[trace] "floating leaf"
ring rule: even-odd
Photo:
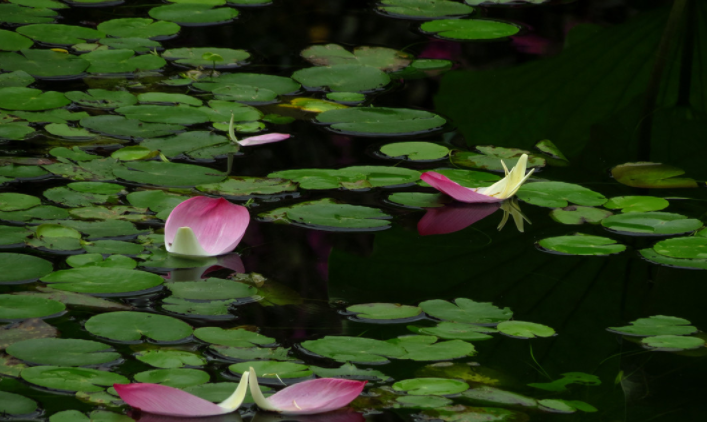
[[[306,365],[290,362],[264,361],[253,361],[249,362],[244,362],[230,365],[229,370],[234,373],[241,375],[252,367],[257,375],[259,379],[266,378],[264,379],[272,378],[276,379],[281,378],[285,379],[290,378],[302,378],[311,376],[312,372]]]
[[[648,234],[657,235],[670,235],[690,232],[701,228],[703,225],[701,221],[696,219],[691,219],[685,216],[678,214],[663,212],[645,212],[641,213],[631,213],[615,215],[602,220],[601,224],[608,229],[619,232],[626,233]]]
[[[368,107],[364,108],[350,108],[323,112],[316,117],[316,121],[325,125],[334,132],[360,136],[396,136],[426,133],[438,129],[446,123],[445,119],[435,114],[425,111],[399,108]]]
[[[323,200],[304,202],[290,207],[280,208],[258,215],[264,221],[284,222],[322,230],[349,231],[381,230],[390,227],[389,215],[378,209],[369,207],[337,203],[330,199],[321,199]]]
[[[689,335],[694,333],[698,330],[690,325],[690,321],[681,318],[669,316],[658,315],[647,318],[641,318],[630,323],[632,325],[621,327],[609,327],[607,330],[623,335],[645,337],[650,336],[675,335]]]
[[[27,122],[11,122],[7,123],[0,124],[0,140],[22,140],[28,135],[35,132],[35,128],[29,127]]]
[[[653,336],[642,339],[641,343],[648,348],[658,351],[678,351],[696,349],[704,346],[705,342],[702,338],[696,337],[690,337],[671,335],[661,335],[657,336]]]
[[[360,103],[364,101],[366,97],[365,95],[357,92],[332,92],[326,94],[326,98],[329,100],[349,105],[355,105]]]
[[[59,301],[67,305],[85,308],[90,308],[104,310],[129,310],[133,308],[119,303],[106,300],[87,295],[61,291],[47,287],[38,286],[35,292],[18,292],[17,294],[22,295],[39,297]]]
[[[174,136],[154,139],[145,139],[139,144],[151,151],[159,151],[169,158],[177,157],[183,154],[196,158],[205,158],[201,152],[211,147],[219,146],[225,146],[224,151],[219,151],[214,155],[226,155],[227,152],[236,153],[239,149],[230,142],[228,138],[206,131],[191,131],[178,134]]]
[[[103,22],[98,25],[98,30],[103,32],[107,35],[120,38],[130,38],[135,37],[140,38],[161,39],[175,35],[180,31],[180,26],[172,22],[158,21],[147,18],[122,18],[118,19],[114,19]]]
[[[398,186],[412,183],[418,180],[421,173],[415,170],[396,167],[374,166],[354,166],[336,170],[320,169],[308,169],[286,170],[268,174],[268,177],[288,179],[298,183],[303,189],[332,189],[336,188],[357,189],[363,189],[375,187]]]
[[[32,40],[18,33],[10,31],[4,30],[0,30],[0,51],[16,51],[30,48],[34,44]]]
[[[94,369],[65,367],[57,366],[37,366],[28,368],[22,371],[21,375],[24,380],[30,383],[44,387],[64,391],[72,391],[95,392],[102,391],[116,383],[120,384],[129,383],[129,380],[123,376],[106,371]]]
[[[398,404],[400,407],[418,409],[429,409],[451,405],[452,400],[443,397],[431,396],[401,396],[396,398],[396,408]]]
[[[436,19],[449,17],[460,16],[471,14],[474,10],[472,7],[452,1],[446,0],[382,0],[381,5],[377,6],[378,10],[394,17],[412,18],[419,19]]]
[[[600,378],[594,375],[579,372],[562,373],[562,378],[548,383],[532,383],[527,385],[531,387],[554,392],[562,392],[567,391],[566,385],[575,384],[597,386],[601,384]]]
[[[518,198],[534,205],[557,208],[568,206],[568,202],[583,206],[596,206],[603,205],[607,199],[601,194],[583,187],[579,185],[561,182],[537,182],[535,183],[526,183],[520,188],[517,194]]]
[[[318,66],[299,70],[293,73],[292,78],[311,90],[325,90],[345,92],[368,92],[378,90],[382,88],[390,83],[390,77],[382,71],[373,67],[354,64],[341,64],[343,65],[325,66]]]
[[[176,106],[144,105],[129,106],[121,107],[115,110],[117,113],[125,115],[129,119],[136,119],[144,122],[172,124],[189,125],[208,122],[209,120],[208,116],[198,108],[180,105]]]
[[[73,55],[61,53],[49,50],[35,49],[25,49],[20,51],[21,54],[15,53],[0,53],[0,69],[7,71],[15,71],[22,70],[36,78],[43,79],[64,79],[81,77],[90,64],[89,62]],[[2,16],[2,6],[7,6],[0,3],[0,16]]]
[[[293,192],[297,190],[297,184],[285,179],[275,178],[264,178],[231,176],[226,181],[218,183],[200,185],[196,187],[197,190],[211,194],[223,196],[241,197],[255,195],[271,195],[288,192]]]
[[[331,378],[329,377],[339,378],[363,380],[387,381],[391,378],[381,372],[373,369],[361,369],[350,363],[347,363],[338,368],[325,368],[313,366],[310,366],[311,371],[317,376]]]
[[[404,348],[407,353],[400,359],[409,359],[417,361],[440,361],[461,358],[475,354],[475,347],[470,343],[459,340],[454,340],[437,342],[438,338],[434,336],[416,335],[411,335],[407,336],[401,336],[396,339],[388,340],[389,343],[398,345]]]
[[[416,192],[397,192],[392,194],[388,197],[388,201],[408,207],[423,208],[430,208],[441,207],[453,201],[451,198],[443,194],[439,194]]]
[[[104,258],[103,255],[96,253],[86,253],[88,254],[74,255],[67,258],[66,263],[73,268],[86,267],[122,268],[125,269],[134,269],[137,265],[136,261],[128,257],[121,255],[114,255]]]
[[[456,322],[442,321],[435,327],[418,327],[408,326],[408,329],[416,333],[434,336],[445,339],[453,339],[469,341],[477,341],[490,339],[493,337],[484,333],[489,333],[496,332],[496,329],[489,327]]]
[[[469,384],[457,380],[441,378],[415,378],[399,381],[393,384],[393,390],[404,392],[411,395],[451,395],[461,393],[469,389]]]
[[[50,273],[53,268],[52,263],[41,258],[29,255],[12,253],[0,253],[0,284],[11,283],[26,283],[31,282]]]
[[[12,416],[28,415],[33,413],[38,410],[38,404],[32,399],[16,394],[4,391],[0,391],[0,413]]]
[[[646,188],[692,188],[697,187],[697,183],[692,178],[677,177],[686,173],[679,168],[658,163],[638,162],[636,163],[628,163],[616,166],[611,171],[614,178],[622,184],[633,187]]]
[[[459,169],[434,169],[433,171],[445,176],[465,187],[473,188],[490,186],[495,182],[501,179],[498,175],[482,172]],[[418,181],[418,185],[426,187],[431,187],[423,181]]]
[[[642,212],[659,211],[670,206],[669,202],[663,198],[648,196],[622,196],[610,198],[603,206],[609,209],[620,209],[622,213],[635,212]]]
[[[65,305],[58,301],[36,297],[5,294],[0,294],[0,320],[12,320],[34,318],[43,318],[58,314],[65,310]]]
[[[550,327],[540,324],[530,322],[518,321],[506,321],[501,323],[497,327],[498,331],[509,336],[519,338],[525,338],[548,337],[555,335],[555,330]]]
[[[425,301],[419,305],[426,314],[444,320],[473,324],[494,324],[509,320],[513,314],[509,308],[498,308],[490,303],[476,302],[472,300],[464,298],[457,298],[454,303],[438,299]]]
[[[162,57],[166,59],[182,65],[193,67],[200,67],[222,69],[231,69],[243,66],[249,63],[246,61],[250,58],[250,54],[244,50],[238,50],[226,48],[217,48],[204,47],[200,48],[182,48],[170,49],[162,53]],[[203,58],[205,54],[217,55],[222,59],[217,62]]]
[[[205,301],[196,302],[178,298],[169,297],[162,300],[162,308],[167,311],[189,317],[199,318],[210,317],[217,317],[225,319],[234,319],[229,310],[233,304],[233,300],[227,300]]]
[[[17,342],[7,348],[7,353],[17,358],[32,364],[63,366],[83,366],[104,364],[119,359],[121,355],[112,351],[111,347],[105,344],[93,341],[77,339],[67,339],[48,338],[44,339],[34,339]]]
[[[218,8],[212,8],[212,6],[196,4],[173,4],[171,5],[155,7],[149,10],[148,14],[153,18],[170,22],[174,22],[184,26],[199,26],[219,24],[230,22],[236,18],[239,14],[238,10],[226,7]]]
[[[159,42],[150,40],[145,38],[137,38],[131,37],[129,38],[105,38],[98,41],[101,46],[107,46],[113,49],[126,49],[135,51],[137,53],[147,53],[164,50]]]
[[[515,24],[491,20],[467,19],[448,19],[444,20],[437,20],[423,23],[420,28],[423,32],[435,34],[437,37],[445,39],[469,41],[502,39],[515,35],[520,31],[520,27]]]
[[[210,376],[207,372],[195,369],[179,368],[171,369],[159,369],[140,372],[134,375],[136,381],[146,383],[161,384],[176,388],[183,388],[195,386],[203,384],[209,381]]]
[[[419,307],[389,303],[371,303],[367,304],[352,305],[346,308],[347,312],[355,313],[357,319],[392,322],[398,322],[396,320],[413,318],[421,314],[422,311]]]
[[[597,224],[599,223],[604,219],[614,214],[608,211],[593,207],[575,206],[574,205],[563,208],[558,208],[551,211],[550,215],[553,220],[563,224],[574,225],[578,225],[586,223]]]
[[[251,347],[254,345],[268,345],[275,342],[274,338],[267,337],[257,333],[243,329],[224,329],[216,327],[204,327],[198,328],[194,331],[194,336],[203,341],[213,344],[235,347]]]
[[[175,368],[180,368],[186,365],[189,366],[203,366],[207,363],[206,359],[195,353],[178,350],[171,350],[155,349],[153,350],[147,350],[136,354],[136,358],[140,361],[155,367],[168,369]]]
[[[166,61],[160,57],[151,54],[135,55],[134,51],[130,49],[112,49],[108,50],[97,50],[79,56],[90,63],[90,66],[86,72],[100,74],[129,73],[141,71],[157,70],[166,65]],[[154,120],[146,120],[153,122],[162,122]]]
[[[627,247],[612,239],[604,237],[580,234],[575,235],[552,237],[543,239],[538,242],[539,246],[549,251],[569,255],[609,255],[623,252]]]
[[[59,15],[56,11],[46,8],[40,8],[24,7],[19,5],[3,3],[4,4],[0,4],[0,23],[21,24],[28,24],[49,23],[54,22],[54,18]]]
[[[534,408],[538,406],[537,400],[533,398],[489,386],[481,385],[467,390],[462,393],[462,397],[475,405],[488,406],[508,406],[530,408]]]
[[[46,283],[52,283],[51,287],[58,290],[94,294],[119,294],[137,292],[159,286],[163,283],[163,279],[155,274],[131,269],[96,266],[89,266],[57,271],[40,279]]]
[[[215,278],[209,278],[204,280],[188,282],[184,281],[169,283],[166,286],[172,293],[174,297],[192,300],[213,300],[249,298],[257,293],[257,289],[247,284],[235,281]]]
[[[327,66],[353,64],[364,65],[374,67],[386,72],[396,71],[408,65],[413,58],[410,54],[400,51],[384,47],[376,47],[362,46],[354,48],[353,52],[349,52],[342,46],[336,44],[313,45],[303,50],[300,55],[307,60],[317,66]]]
[[[129,119],[122,116],[112,115],[101,115],[84,118],[80,120],[80,125],[95,132],[122,138],[134,138],[139,139],[169,135],[184,130],[184,126],[173,124],[149,123],[144,123],[136,119]]]
[[[677,238],[667,239],[659,242],[654,245],[653,250],[661,255],[673,258],[690,259],[707,259],[707,238],[703,237],[679,237]]]
[[[171,342],[184,339],[192,334],[192,327],[178,319],[161,315],[138,312],[112,312],[93,316],[87,320],[85,326],[86,330],[95,335],[113,340],[129,342],[142,340],[143,336],[158,342]]]
[[[78,26],[58,24],[33,24],[18,28],[17,32],[28,37],[40,42],[53,45],[67,46],[93,40],[95,40],[106,37],[103,32],[89,28]]]
[[[64,95],[72,101],[80,105],[87,107],[103,109],[113,109],[125,106],[137,104],[137,98],[129,92],[123,91],[110,91],[102,89],[89,89],[87,92],[75,91],[68,92]]]
[[[441,145],[428,142],[403,142],[401,143],[393,143],[384,145],[380,148],[380,152],[391,158],[402,158],[413,161],[429,161],[438,160],[447,157],[451,151],[446,147]]]
[[[21,246],[32,233],[32,231],[23,227],[7,226],[0,226],[0,246],[5,246],[16,245]],[[7,282],[6,277],[0,277],[0,283]],[[47,273],[51,271],[51,264],[48,269]],[[14,264],[9,268],[15,268]],[[0,254],[1,257],[6,254]]]
[[[330,336],[324,338],[302,342],[301,345],[307,351],[342,362],[371,363],[384,363],[388,362],[388,358],[402,358],[406,353],[405,349],[396,345],[382,341],[360,337]]]
[[[289,349],[280,347],[276,348],[246,347],[232,347],[215,345],[210,347],[211,351],[223,357],[228,358],[251,361],[252,360],[276,360],[280,361],[293,360],[295,359],[288,355]]]
[[[25,87],[36,81],[29,73],[22,70],[17,70],[9,73],[0,74],[0,88],[5,87]]]
[[[7,87],[5,88],[0,88],[0,108],[11,110],[26,110],[30,111],[45,110],[61,107],[68,105],[71,102],[61,93],[53,91],[42,92],[41,90],[21,87]]]
[[[240,101],[248,103],[269,102],[275,100],[278,95],[292,94],[300,89],[300,85],[290,78],[271,75],[248,73],[227,73],[215,78],[204,78],[193,84],[195,88],[213,93],[219,99],[234,101]]]
[[[225,174],[220,173],[214,169],[188,164],[165,162],[148,161],[146,162],[130,162],[125,164],[125,167],[115,168],[114,173],[117,177],[132,182],[143,183],[161,186],[192,186],[220,182],[225,178]]]
[[[533,168],[544,167],[546,163],[544,158],[536,156],[528,151],[520,149],[489,146],[477,146],[476,149],[482,153],[460,151],[454,153],[451,157],[452,162],[459,166],[502,172],[504,170],[503,163],[509,169],[517,165],[518,161],[523,154],[528,155],[527,168]]]

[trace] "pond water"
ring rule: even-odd
[[[257,410],[250,397],[235,414],[188,420],[229,421],[699,421],[705,413],[705,272],[707,264],[705,169],[707,4],[693,0],[656,1],[606,0],[521,1],[384,0],[380,2],[261,0],[152,2],[11,0],[0,6],[0,420],[99,421],[178,421],[131,410],[111,387],[113,383],[146,382],[177,387],[216,403],[229,396],[245,371],[254,366],[264,390],[272,391],[309,379],[331,377],[369,381],[363,393],[344,411],[311,416],[282,416]],[[201,258],[170,255],[164,248],[165,220],[178,204],[200,194],[248,207],[249,225],[233,254]],[[534,172],[513,198],[495,203],[460,203],[422,182],[432,170],[468,188],[489,187],[524,155]],[[249,146],[247,138],[272,133],[292,135],[281,141]]]

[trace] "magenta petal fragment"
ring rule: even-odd
[[[461,204],[457,203],[441,207],[428,209],[426,213],[418,223],[418,233],[423,236],[431,235],[452,233],[463,229],[490,215],[499,209],[500,205],[495,203]]]
[[[288,139],[291,135],[287,134],[277,133],[271,133],[267,134],[245,138],[239,142],[240,145],[245,146],[259,145],[264,144],[277,142]]]
[[[464,187],[453,181],[441,174],[434,172],[426,172],[421,175],[421,179],[436,189],[450,196],[459,201],[467,203],[490,203],[503,201],[503,199],[492,197],[477,192],[473,189]]]
[[[247,208],[233,204],[223,198],[214,198],[199,196],[187,200],[179,204],[170,214],[165,225],[165,242],[168,246],[173,242],[178,228],[187,227],[191,228],[202,248],[212,256],[222,255],[233,250],[241,240],[250,221],[250,217]]]
[[[323,378],[303,382],[292,385],[274,394],[267,399],[270,404],[277,408],[281,413],[307,415],[327,412],[341,408],[347,405],[361,394],[366,382],[360,381],[331,378]]]
[[[144,412],[170,416],[185,417],[214,416],[231,412],[208,401],[176,388],[157,384],[143,383],[134,383],[132,384],[114,384],[115,389],[123,401],[131,406]]]

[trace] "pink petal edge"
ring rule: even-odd
[[[277,133],[271,133],[267,134],[245,138],[239,142],[240,145],[245,146],[249,146],[258,145],[277,142],[288,139],[291,135],[287,134]]]
[[[220,407],[213,403],[176,388],[158,384],[144,383],[134,383],[132,384],[114,384],[113,386],[123,401],[132,407],[145,412],[161,415],[180,417],[189,417],[210,416],[230,413],[230,411]]]
[[[344,407],[359,396],[367,382],[361,381],[332,378],[323,378],[306,381],[292,385],[276,393],[268,398],[268,402],[279,409],[283,414],[302,415],[324,413]]]
[[[186,200],[178,205],[170,214],[165,224],[165,244],[172,244],[177,230],[181,227],[191,227],[202,247],[212,256],[222,255],[233,250],[241,240],[250,221],[250,216],[247,208],[231,203],[223,198],[213,198],[202,196],[198,196]]]
[[[464,187],[453,181],[441,174],[434,172],[424,172],[420,178],[434,188],[450,196],[459,201],[467,203],[491,203],[504,201],[501,199],[485,195],[477,192],[473,189]]]
[[[463,229],[479,221],[492,214],[499,209],[500,205],[497,203],[461,204],[457,203],[440,207],[427,209],[426,213],[417,224],[418,232],[421,236],[452,233]]]

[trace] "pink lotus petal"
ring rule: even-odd
[[[194,417],[219,415],[232,412],[213,403],[176,388],[157,384],[143,383],[135,383],[131,384],[114,384],[113,386],[120,396],[122,400],[131,406],[145,412],[161,415],[183,417]]]
[[[245,138],[237,142],[243,146],[247,146],[258,145],[277,142],[288,139],[291,135],[287,134],[277,133],[271,133],[267,134]]]
[[[327,412],[344,407],[360,395],[367,381],[360,381],[330,378],[322,378],[320,379],[310,380],[289,386],[267,398],[268,402],[282,413],[297,415],[307,415]]]
[[[418,233],[423,236],[439,234],[445,234],[455,232],[463,229],[492,214],[499,209],[499,204],[495,203],[461,204],[457,203],[442,207],[434,208],[429,208],[426,213],[418,223]]]
[[[453,181],[441,174],[434,172],[426,172],[421,175],[421,179],[436,189],[450,196],[459,201],[467,203],[490,203],[503,201],[503,199],[488,196],[477,192],[473,189],[464,187]]]
[[[213,198],[199,196],[187,200],[179,204],[170,214],[165,225],[165,242],[168,251],[175,238],[178,228],[187,227],[191,228],[202,248],[211,256],[221,255],[232,251],[241,240],[250,221],[250,217],[247,208],[233,204],[222,198]]]

